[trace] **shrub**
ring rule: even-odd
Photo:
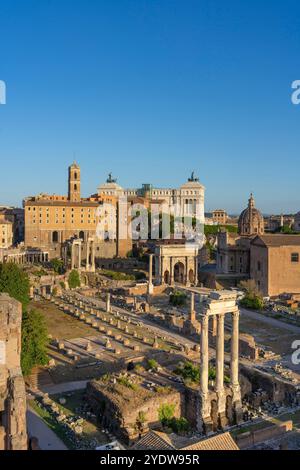
[[[188,379],[192,381],[193,382],[200,382],[200,369],[192,363],[190,362],[185,362],[183,366],[177,368],[174,372],[178,375],[182,376],[184,379]]]
[[[59,274],[63,274],[65,271],[64,267],[64,263],[62,259],[56,258],[55,258],[51,260],[51,266],[55,273]]]
[[[246,296],[242,299],[240,303],[243,307],[256,310],[262,310],[264,305],[263,299],[260,297],[256,295],[246,294]]]
[[[77,270],[72,270],[70,274],[69,275],[68,280],[69,286],[71,289],[75,288],[80,287],[81,284],[80,280],[80,276]]]
[[[175,291],[170,294],[170,299],[169,297],[170,304],[172,304],[174,306],[181,306],[185,304],[186,303],[186,299],[187,297],[185,293],[181,291]]]
[[[173,417],[174,415],[175,409],[175,405],[173,404],[164,404],[160,406],[158,411],[159,419],[162,425],[167,427]]]
[[[182,417],[180,418],[176,418],[174,417],[169,423],[168,425],[173,431],[174,432],[178,434],[183,434],[189,431],[190,430],[190,426],[189,423],[186,418]]]
[[[124,377],[119,377],[117,380],[119,384],[120,384],[135,391],[138,389],[138,386],[130,381],[128,378]]]
[[[247,281],[241,281],[240,285],[246,292],[245,296],[240,302],[241,306],[245,307],[246,308],[257,310],[262,310],[264,305],[263,298],[261,292],[257,289],[256,284],[254,280],[249,280]]]
[[[159,366],[158,362],[154,359],[148,359],[147,363],[148,369],[152,369],[157,370]]]

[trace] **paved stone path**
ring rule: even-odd
[[[39,445],[42,450],[69,450],[65,445],[49,427],[45,423],[32,409],[28,408],[27,411],[27,423],[28,433],[30,437],[37,437],[39,441]]]
[[[300,333],[300,328],[299,326],[290,324],[283,321],[277,320],[279,319],[269,317],[257,312],[251,310],[247,310],[242,308],[241,309],[240,308],[241,314],[259,322],[265,323],[275,327],[278,328],[287,330],[295,334]]]

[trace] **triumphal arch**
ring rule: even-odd
[[[155,262],[155,279],[156,283],[161,284],[173,285],[176,283],[182,284],[187,286],[192,285],[197,285],[198,281],[198,257],[199,245],[194,243],[187,243],[183,244],[161,244],[156,247],[154,256]]]

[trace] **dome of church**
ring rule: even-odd
[[[239,234],[243,236],[247,236],[260,235],[264,234],[264,220],[263,216],[259,210],[255,207],[255,203],[252,193],[249,200],[248,206],[241,214],[239,218],[238,225]]]

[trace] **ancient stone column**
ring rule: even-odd
[[[71,246],[71,269],[72,271],[75,267],[75,252],[74,254],[75,249],[75,245],[73,243]]]
[[[237,311],[232,314],[232,325],[231,348],[231,384],[234,386],[239,385],[238,371],[239,353],[239,311]]]
[[[224,322],[225,314],[218,314],[217,327],[216,362],[216,385],[217,401],[219,420],[220,427],[222,428],[225,426],[226,414],[226,398],[224,390]]]
[[[185,259],[185,265],[184,278],[184,282],[186,286],[189,286],[190,285],[189,276],[189,257],[186,256]]]
[[[93,239],[91,247],[91,268],[92,272],[95,272],[95,243]]]
[[[109,314],[110,310],[110,293],[107,293],[106,300],[106,312],[108,312]]]
[[[199,285],[198,284],[198,256],[196,256],[195,259],[195,264],[194,279],[195,286]]]
[[[201,354],[200,358],[201,366],[200,388],[201,394],[207,395],[208,391],[208,380],[209,358],[208,335],[208,316],[203,316],[201,320]]]
[[[148,289],[148,294],[152,294],[153,292],[153,271],[152,273],[153,267],[153,254],[150,254],[149,257],[149,272]]]
[[[232,397],[232,401],[235,412],[235,419],[238,424],[242,421],[242,416],[241,395],[239,381],[239,309],[232,313],[232,324],[231,347],[231,381]]]
[[[174,283],[174,272],[173,257],[170,257],[170,285],[173,285]]]
[[[209,318],[208,315],[203,315],[201,319],[201,340],[200,363],[200,413],[198,414],[197,425],[198,431],[206,433],[209,433],[212,427],[211,424],[211,404],[209,396],[208,382],[209,376],[209,357],[208,334],[208,322]]]
[[[80,271],[81,267],[81,243],[79,243],[78,246],[78,268]]]
[[[89,271],[90,269],[90,242],[91,241],[87,240],[86,245],[86,271]]]
[[[164,256],[161,256],[160,259],[160,268],[159,266],[160,272],[160,283],[163,284],[164,282]]]
[[[224,388],[224,314],[219,314],[217,321],[217,333],[216,356],[216,392],[222,392]]]
[[[195,296],[194,292],[191,292],[191,296],[190,311],[190,320],[192,323],[195,322],[196,318],[195,311]]]

